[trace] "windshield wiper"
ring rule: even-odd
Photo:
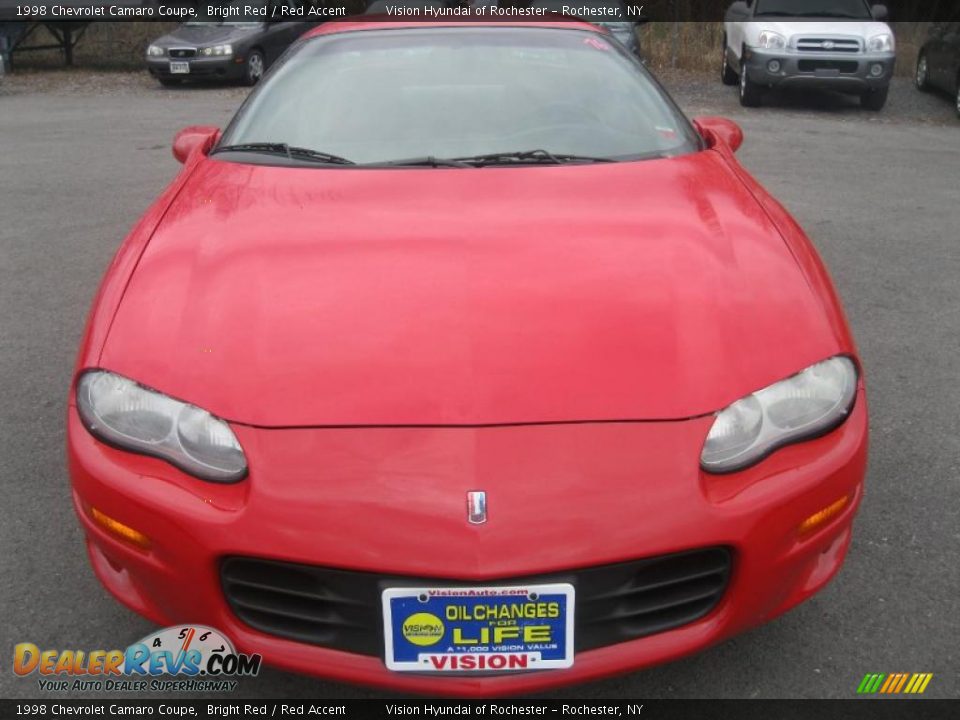
[[[306,160],[325,164],[356,165],[354,161],[332,154],[301,147],[291,146],[286,143],[272,142],[254,142],[220,146],[214,149],[211,154],[222,152],[246,152],[284,155],[292,160]]]
[[[581,155],[552,153],[542,149],[523,151],[501,152],[453,158],[454,162],[465,163],[477,167],[492,165],[502,165],[532,163],[541,164],[559,164],[579,162],[605,163],[616,162],[616,160],[609,158]]]
[[[373,163],[369,165],[376,167],[454,167],[462,168],[475,166],[468,163],[457,160],[444,158],[440,158],[433,156],[418,157]]]

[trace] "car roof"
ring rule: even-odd
[[[588,30],[602,35],[606,33],[602,28],[579,19],[559,16],[557,20],[535,20],[531,19],[513,20],[474,20],[467,22],[454,20],[446,21],[439,20],[421,21],[399,21],[387,15],[371,15],[353,20],[347,20],[323,23],[304,34],[303,39],[319,36],[358,31],[419,28],[482,27],[492,28],[513,27],[523,27]]]

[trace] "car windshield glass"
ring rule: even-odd
[[[865,0],[757,0],[755,16],[816,17],[831,17],[857,19],[871,19],[870,9]]]
[[[232,0],[229,2],[225,2],[215,5],[208,3],[202,3],[198,5],[197,10],[198,18],[187,22],[186,25],[255,25],[259,22],[246,20],[224,20],[223,18],[237,17],[244,18],[252,17],[252,10],[262,11],[268,0]]]
[[[690,124],[640,64],[595,32],[577,29],[439,27],[358,31],[309,39],[287,57],[245,103],[224,134],[220,146],[275,142],[335,155],[362,165],[417,158],[424,168],[444,165],[426,161],[502,154],[502,162],[518,163],[516,153],[536,150],[540,153],[521,157],[524,165],[551,162],[550,156],[566,162],[589,162],[588,158],[626,160],[677,155],[699,150],[699,140]],[[249,153],[228,158],[241,162],[253,161]],[[273,162],[282,163],[283,153],[272,153]]]

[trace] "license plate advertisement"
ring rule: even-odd
[[[570,583],[526,586],[446,588],[393,588],[384,590],[382,595],[385,639],[386,664],[389,670],[439,673],[446,672],[511,672],[567,668],[573,665],[574,604],[576,592]]]

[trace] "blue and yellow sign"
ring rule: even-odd
[[[568,584],[505,587],[417,588],[394,588],[383,591],[383,608],[387,667],[392,670],[426,672],[496,672],[550,669],[570,667],[573,663],[574,587]]]

